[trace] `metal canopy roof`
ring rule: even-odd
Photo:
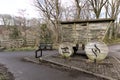
[[[87,23],[97,23],[108,22],[115,21],[115,19],[109,18],[107,19],[97,19],[85,20],[73,21],[60,21],[60,24],[73,24],[76,23],[74,24]]]

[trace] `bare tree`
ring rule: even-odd
[[[100,16],[101,11],[105,4],[106,4],[107,0],[88,0],[90,3],[92,7],[95,14],[96,18],[99,18]]]
[[[20,9],[18,12],[19,16],[20,14],[19,18],[21,18],[21,26],[26,27],[26,23],[27,21],[25,16],[27,13],[26,14],[26,9]]]
[[[76,13],[75,11],[75,7],[73,6],[66,7],[62,6],[62,20],[68,21],[73,20],[75,19]]]
[[[44,16],[47,20],[48,25],[49,23],[48,24],[49,20],[51,24],[52,22],[53,26],[52,28],[55,33],[56,39],[56,41],[59,41],[60,34],[60,30],[58,24],[59,24],[60,16],[61,15],[60,12],[60,0],[41,0],[43,1],[39,0],[35,0],[35,5],[39,10],[39,11],[43,13]]]
[[[84,7],[82,8],[81,15],[80,16],[82,20],[88,20],[92,18],[94,17],[92,17],[93,13],[93,10],[89,2],[90,1],[86,1]]]
[[[105,4],[106,14],[107,15],[111,18],[117,19],[118,16],[120,12],[120,0],[108,0],[106,6]]]
[[[79,20],[80,18],[82,8],[84,7],[87,1],[85,0],[73,0],[75,1],[76,11],[76,18],[75,19]]]
[[[77,15],[76,19],[80,19],[80,15],[81,9],[80,0],[75,0],[76,5],[77,9]]]
[[[12,19],[11,15],[5,14],[1,14],[3,15],[0,15],[1,20],[4,26],[7,26],[12,25]]]
[[[106,12],[105,10],[106,18],[109,18],[107,17],[115,19],[117,21],[118,16],[120,13],[120,0],[108,0],[105,6],[105,8]],[[116,39],[119,29],[118,31],[118,24],[117,23],[113,25],[112,24],[112,28],[111,26],[109,33],[110,31],[109,35],[109,39],[112,39],[112,37]]]
[[[34,18],[27,20],[27,26],[32,27],[36,27],[40,26],[41,22],[40,24],[41,21],[35,18]]]
[[[109,0],[108,0],[104,6],[105,10],[105,18],[108,18],[108,14],[109,8]]]
[[[24,19],[23,18],[19,16],[16,16],[12,19],[14,20],[14,24],[15,26],[19,26],[19,27],[23,26],[23,23]]]
[[[24,34],[23,38],[24,40],[24,46],[26,46],[27,42],[26,43],[27,39],[27,31],[26,33],[27,27],[27,23],[26,25],[27,21],[27,20],[25,16],[26,14],[26,9],[20,9],[18,12],[18,13],[20,16],[18,18],[20,22],[21,27],[23,28]]]

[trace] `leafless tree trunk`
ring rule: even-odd
[[[108,9],[109,5],[109,0],[108,0],[104,6],[105,8],[105,18],[108,18],[108,13],[109,7]]]
[[[117,19],[118,15],[120,12],[120,0],[108,0],[107,5],[106,11],[107,10],[109,11],[107,13],[110,18],[112,18]]]
[[[108,0],[106,5],[105,6],[106,11],[105,15],[106,13],[106,19],[107,17],[112,18],[116,20],[117,20],[118,16],[120,12],[120,0]],[[115,25],[111,26],[113,27],[111,31],[112,32],[108,34],[113,34],[110,38],[111,40],[112,37],[116,38],[118,33],[118,27],[116,23]]]
[[[101,17],[100,16],[101,11],[104,5],[106,4],[107,0],[88,0],[90,3],[92,7],[96,17],[97,18]]]
[[[75,18],[76,20],[80,20],[81,11],[83,7],[84,7],[86,3],[86,0],[83,1],[85,2],[85,3],[81,2],[84,0],[73,0],[75,1],[76,10],[76,14],[77,13]]]
[[[91,19],[93,14],[92,13],[93,10],[88,0],[87,2],[86,0],[85,5],[82,9],[81,14],[82,15],[80,15],[82,20],[87,20]]]
[[[76,18],[77,20],[80,19],[80,15],[81,9],[80,0],[75,0],[77,10],[77,14]]]
[[[26,46],[27,42],[26,43],[27,39],[27,33],[26,32],[27,28],[27,24],[26,26],[27,21],[25,17],[26,11],[25,9],[20,9],[18,13],[20,14],[20,19],[21,17],[20,23],[21,21],[21,27],[23,27],[24,33],[24,38],[23,36],[24,42],[24,46]]]
[[[46,0],[42,1],[38,0],[35,0],[35,5],[39,10],[39,11],[43,13],[43,14],[50,22],[51,23],[53,24],[53,28],[52,28],[55,33],[54,35],[56,36],[56,42],[59,41],[60,33],[59,25],[60,13],[60,0]],[[49,26],[48,26],[49,28],[51,27]]]
[[[70,16],[70,11],[71,13],[70,9],[71,11],[70,7],[62,7],[62,14],[63,20],[64,20],[68,21]]]
[[[1,16],[0,14],[0,17],[4,26],[6,26],[6,27],[12,24],[12,19],[11,15],[6,14],[2,14]]]

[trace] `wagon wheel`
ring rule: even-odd
[[[89,59],[95,62],[97,61],[101,61],[107,57],[108,53],[108,49],[107,45],[103,42],[93,41],[95,42],[89,42],[85,47],[86,54]]]
[[[73,51],[72,44],[68,42],[66,42],[59,45],[59,54],[61,54],[61,56],[66,57],[71,57],[69,56],[73,55]]]

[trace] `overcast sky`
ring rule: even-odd
[[[38,17],[38,13],[33,5],[33,0],[0,0],[0,14],[7,14],[14,15],[18,15],[19,10],[21,9],[25,9],[26,11],[26,16],[31,18],[32,17]]]
[[[33,18],[31,17],[35,17],[35,18],[39,16],[38,12],[37,11],[33,5],[33,0],[0,0],[0,14],[5,14],[16,15],[20,15],[18,13],[20,9],[26,9],[26,17]],[[71,0],[62,0],[62,3],[64,3],[68,5],[69,5]]]

